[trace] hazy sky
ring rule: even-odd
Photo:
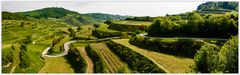
[[[2,11],[18,12],[25,11],[29,11],[43,8],[48,7],[62,7],[69,10],[76,11],[80,13],[100,13],[117,14],[122,15],[141,16],[163,16],[167,14],[175,14],[182,13],[190,11],[196,10],[198,5],[205,2],[145,2],[125,2],[121,1],[117,2],[111,2],[107,1],[103,2],[79,1],[37,1],[5,1],[3,2],[2,3]]]

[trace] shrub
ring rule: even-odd
[[[71,46],[69,50],[67,55],[64,57],[72,64],[70,64],[73,68],[76,73],[84,73],[86,70],[86,66],[87,66],[86,62],[78,50],[79,49],[77,49],[74,47],[73,47],[72,43],[70,46]]]
[[[194,58],[194,59],[196,66],[196,70],[199,72],[205,73],[214,72],[217,70],[218,64],[218,51],[220,50],[216,45],[205,43],[206,44],[201,47],[201,48],[196,54]]]
[[[205,45],[201,47],[201,48],[197,53],[194,58],[195,64],[196,62],[195,69],[198,72],[208,73],[211,72],[216,72],[233,73],[238,73],[238,37],[236,36],[234,37],[233,37],[225,43],[221,49],[220,49],[216,46],[215,45],[206,43]]]
[[[25,45],[21,45],[20,50],[21,48],[20,54],[19,58],[20,56],[20,62],[19,66],[22,68],[28,68],[30,65],[30,59],[27,53],[27,49]]]
[[[223,65],[221,65],[220,69],[222,72],[237,73],[238,73],[238,36],[234,36],[236,37],[232,37],[232,39],[231,39],[224,44],[219,53],[219,62]]]

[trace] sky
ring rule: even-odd
[[[149,2],[145,1],[137,2],[131,1],[133,2],[123,1],[79,1],[3,1],[2,4],[2,11],[17,12],[30,11],[43,8],[50,7],[62,7],[69,10],[76,11],[80,13],[99,13],[116,14],[120,15],[139,16],[153,16],[151,17],[158,16],[163,16],[167,14],[176,14],[188,12],[192,11],[197,9],[197,6],[204,2],[167,2],[151,1]]]

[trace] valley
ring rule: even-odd
[[[105,73],[109,74],[122,73],[154,73],[169,74],[181,73],[185,74],[192,73],[238,73],[238,24],[238,11],[232,7],[236,7],[235,2],[231,2],[228,4],[224,2],[216,2],[220,5],[217,7],[210,7],[216,3],[214,2],[207,2],[198,6],[196,10],[189,12],[178,14],[154,17],[146,16],[126,16],[101,13],[86,13],[84,14],[60,7],[50,7],[23,12],[12,12],[2,11],[2,60],[2,73],[38,73],[42,74],[69,73],[71,74],[76,73]],[[221,6],[221,4],[225,4],[229,5],[229,8]]]

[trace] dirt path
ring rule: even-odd
[[[77,47],[77,48],[80,52],[80,53],[86,62],[87,64],[86,73],[93,73],[93,65],[94,67],[93,63],[87,54],[84,48],[85,47]]]
[[[11,62],[6,65],[1,66],[3,67],[9,67],[12,63]]]

